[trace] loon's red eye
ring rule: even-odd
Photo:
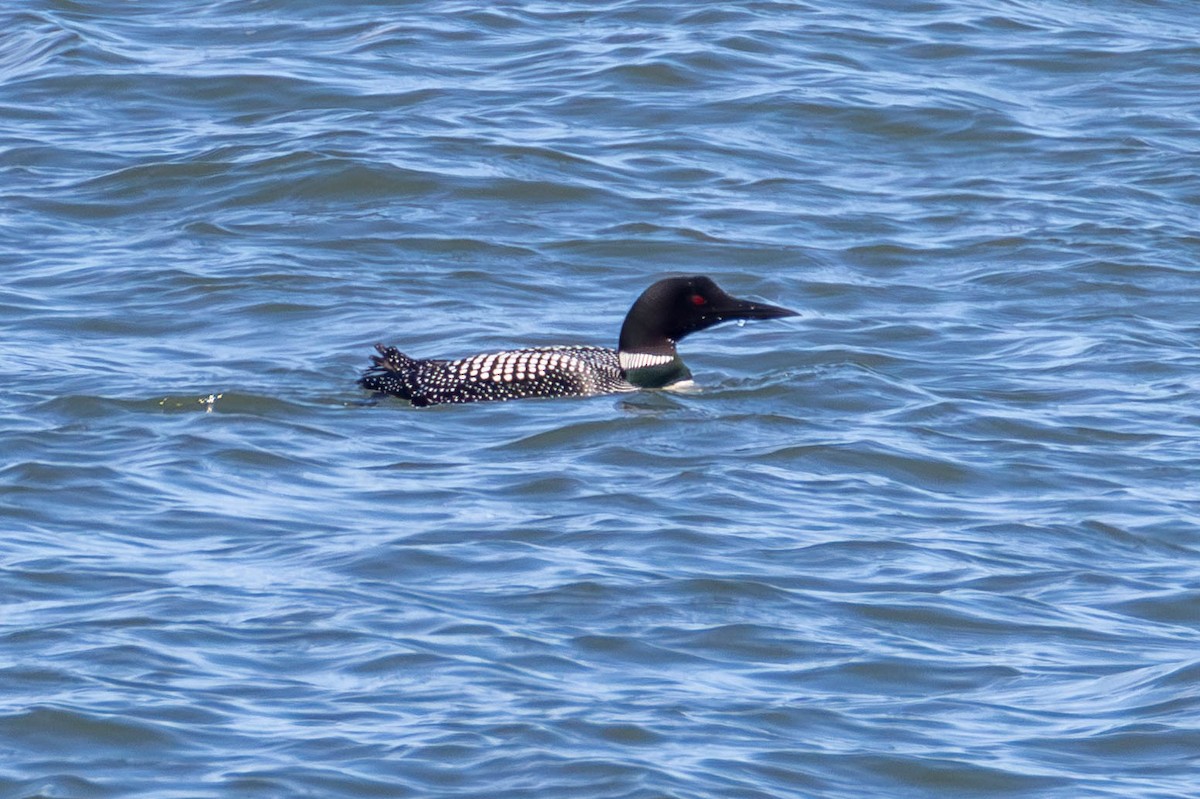
[[[707,300],[701,295],[697,294],[693,294],[690,298],[691,303],[696,306],[701,306],[706,304]]]

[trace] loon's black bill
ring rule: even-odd
[[[733,300],[733,302],[725,306],[713,309],[723,319],[769,319],[796,316],[801,315],[797,312],[778,306],[741,300]]]

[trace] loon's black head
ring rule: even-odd
[[[633,304],[622,326],[619,342],[622,364],[631,382],[645,387],[662,386],[688,377],[689,373],[675,353],[675,343],[691,333],[728,321],[744,319],[763,319],[797,316],[796,312],[781,307],[738,299],[726,293],[706,276],[665,278],[650,286]]]
[[[745,319],[763,319],[796,316],[796,312],[781,307],[738,299],[726,293],[707,276],[665,278],[650,286],[633,304],[622,327],[619,346],[620,351],[648,351],[666,344],[673,344],[688,335],[726,321]]]

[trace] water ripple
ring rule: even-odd
[[[317,5],[224,2],[186,9],[150,0],[122,12],[85,0],[0,12],[0,204],[2,444],[0,795],[792,797],[928,796],[1165,797],[1195,792],[1198,563],[1195,313],[1196,25],[1183,6],[1089,7],[1060,3],[762,3],[718,9],[680,3]],[[703,332],[680,344],[698,391],[424,409],[368,398],[353,385],[377,339],[432,358],[515,345],[613,344],[630,300],[665,273],[710,273],[732,292],[798,308],[800,318]]]

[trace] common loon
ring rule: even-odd
[[[785,308],[738,299],[727,294],[706,276],[665,278],[653,284],[634,302],[623,323],[617,350],[588,345],[540,347],[480,354],[452,361],[413,359],[393,347],[376,344],[378,355],[359,381],[363,388],[409,400],[415,406],[539,397],[587,396],[669,386],[687,380],[691,374],[676,352],[676,343],[689,334],[731,320],[776,318],[799,315]]]

